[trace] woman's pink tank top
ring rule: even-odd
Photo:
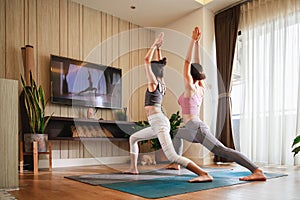
[[[187,97],[189,98],[184,97],[184,93],[182,93],[178,100],[178,102],[182,109],[182,114],[197,115],[199,115],[200,111],[200,108],[202,103],[203,95],[200,97],[196,91],[195,94],[191,97]],[[205,88],[201,87],[203,89],[203,93],[204,95],[204,89]]]

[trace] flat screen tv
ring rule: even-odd
[[[51,55],[50,61],[51,69],[51,102],[54,103],[76,106],[100,108],[121,109],[122,105],[122,85],[121,81],[122,73],[121,69],[103,65],[73,59],[54,55]]]

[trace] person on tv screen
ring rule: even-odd
[[[94,93],[96,97],[97,89],[98,88],[93,87],[93,84],[91,74],[89,70],[88,71],[88,80],[89,86],[85,89],[81,91],[78,93],[79,95],[83,93],[88,92],[90,91]]]

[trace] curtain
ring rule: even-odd
[[[294,158],[291,146],[294,138],[300,134],[300,56],[300,0],[254,0],[241,6],[241,19],[240,24],[241,36],[241,46],[239,54],[242,82],[244,91],[240,101],[244,103],[240,118],[240,133],[241,151],[255,162],[269,164],[275,164],[288,165],[299,164],[299,156]]]
[[[217,63],[218,75],[218,91],[219,95],[217,117],[216,133],[216,137],[226,146],[234,149],[233,137],[232,133],[231,114],[231,103],[230,96],[231,84],[232,68],[237,36],[240,13],[240,7],[239,5],[224,11],[220,13],[215,16],[215,26],[216,48]],[[217,156],[215,156],[214,162],[225,162],[230,160]]]

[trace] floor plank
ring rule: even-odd
[[[19,200],[32,200],[39,199],[50,200],[54,199],[67,200],[91,200],[96,199],[119,200],[123,199],[130,200],[143,200],[144,198],[129,194],[97,186],[93,186],[81,183],[64,178],[66,176],[86,174],[103,173],[113,172],[117,169],[127,169],[127,165],[109,166],[100,165],[102,166],[69,167],[67,168],[56,168],[51,172],[41,170],[36,176],[31,172],[27,172],[19,175],[20,185],[19,190],[9,192]],[[299,191],[300,185],[300,166],[262,166],[262,169],[267,172],[280,173],[288,174],[288,176],[274,179],[270,179],[265,182],[255,182],[227,187],[213,189],[190,193],[163,198],[161,200],[214,200],[241,200],[260,200],[271,199],[275,200],[279,199],[292,200],[300,199],[300,195]],[[235,165],[224,166],[216,165],[210,166],[211,167],[244,169]],[[145,166],[140,168],[140,169],[146,170],[155,168],[154,166]],[[156,168],[164,167],[163,165],[157,165]]]

